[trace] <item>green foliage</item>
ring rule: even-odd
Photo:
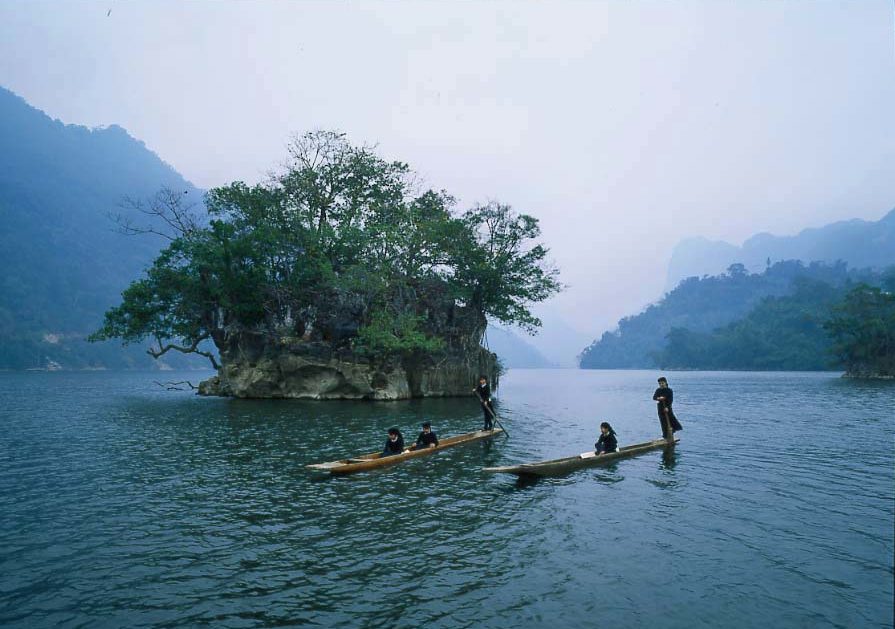
[[[782,297],[793,292],[797,278],[815,279],[836,286],[865,277],[867,272],[849,270],[843,262],[829,266],[817,262],[806,266],[795,260],[777,262],[761,274],[748,274],[741,265],[731,265],[725,275],[687,278],[655,304],[649,306],[639,315],[622,318],[616,331],[608,332],[583,351],[580,363],[582,368],[653,368],[659,366],[658,358],[662,356],[672,329],[681,328],[693,333],[708,334],[744,317],[766,297]]]
[[[534,329],[539,323],[526,306],[559,291],[555,270],[544,262],[548,250],[534,241],[540,234],[536,220],[498,204],[477,208],[457,217],[452,212],[453,198],[443,191],[418,191],[407,164],[382,160],[369,148],[350,145],[342,134],[315,131],[297,138],[289,149],[292,160],[286,171],[266,185],[249,186],[239,181],[207,193],[208,222],[203,228],[199,219],[171,220],[183,214],[175,199],[159,213],[166,224],[182,227],[146,274],[124,293],[122,304],[110,310],[95,338],[155,339],[157,354],[171,349],[193,351],[202,340],[210,337],[221,347],[230,333],[248,329],[324,342],[373,354],[394,355],[464,346],[471,335],[481,337],[488,316]]]
[[[493,202],[468,211],[461,216],[466,238],[461,239],[452,283],[460,299],[505,324],[513,324],[532,332],[541,325],[540,320],[532,315],[527,306],[530,302],[540,302],[562,289],[557,270],[545,262],[548,250],[539,244],[528,244],[540,236],[540,229],[536,219],[527,215],[516,215],[509,206]]]
[[[825,325],[833,341],[833,351],[849,373],[858,376],[882,376],[895,377],[895,295],[892,291],[864,284],[860,284],[851,290],[842,302],[833,309],[832,315]],[[884,285],[889,288],[895,275],[895,267],[884,276]]]
[[[791,295],[765,298],[743,318],[710,332],[695,332],[682,328],[674,328],[668,335],[666,348],[657,358],[661,367],[668,368],[774,370],[822,370],[832,368],[835,364],[829,350],[830,342],[823,325],[826,314],[844,293],[845,288],[836,288],[823,282],[799,278],[794,283],[795,290]]]
[[[442,339],[428,335],[420,328],[424,322],[424,318],[408,313],[402,313],[394,315],[385,311],[377,311],[372,316],[370,322],[359,329],[353,345],[360,352],[371,355],[394,354],[410,354],[415,352],[434,353],[444,349],[445,344]]]

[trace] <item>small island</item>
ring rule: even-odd
[[[406,163],[383,160],[371,147],[351,145],[343,134],[320,130],[293,139],[288,166],[264,184],[233,183],[206,193],[204,214],[197,213],[174,191],[164,189],[149,201],[133,204],[146,218],[145,224],[122,220],[122,230],[133,235],[153,233],[169,241],[148,270],[124,291],[121,304],[109,310],[93,341],[120,337],[126,344],[151,339],[150,354],[156,358],[172,351],[204,355],[219,373],[199,385],[199,394],[251,398],[367,399],[390,400],[417,397],[470,395],[479,374],[488,374],[496,385],[501,370],[496,356],[481,345],[488,319],[534,332],[541,324],[528,308],[559,291],[558,271],[545,260],[549,249],[537,241],[541,233],[537,220],[494,201],[457,214],[455,199],[445,191],[424,188]]]

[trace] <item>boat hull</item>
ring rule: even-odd
[[[673,442],[663,439],[659,439],[623,447],[617,452],[596,456],[591,452],[569,457],[520,465],[496,467],[487,467],[482,470],[491,473],[507,473],[519,476],[552,476],[565,474],[579,469],[602,466],[619,460],[655,450],[674,447],[675,443],[680,442],[678,437]]]
[[[347,459],[323,463],[306,465],[306,468],[319,472],[328,473],[334,475],[341,475],[371,470],[400,463],[412,459],[434,454],[445,449],[494,437],[504,433],[502,429],[496,428],[490,431],[477,431],[443,439],[437,447],[408,451],[401,454],[386,457],[382,457],[380,452],[367,454]]]

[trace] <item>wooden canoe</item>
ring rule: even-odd
[[[483,471],[494,473],[508,473],[520,476],[550,476],[564,474],[579,469],[604,465],[622,459],[650,451],[674,446],[664,438],[650,441],[623,447],[617,452],[596,456],[593,451],[583,453],[575,456],[520,465],[497,467],[486,467]],[[680,438],[675,438],[674,443],[678,442]]]
[[[472,442],[490,438],[503,433],[503,429],[495,428],[494,430],[473,432],[446,438],[440,439],[438,447],[406,451],[401,454],[386,457],[382,457],[381,452],[367,454],[352,458],[322,463],[306,465],[307,469],[334,474],[346,474],[374,469],[403,462],[407,460],[432,454],[448,448]]]

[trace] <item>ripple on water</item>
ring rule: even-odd
[[[588,626],[607,613],[622,627],[813,626],[892,626],[895,427],[888,410],[895,387],[852,385],[825,374],[674,374],[678,413],[686,427],[674,454],[653,453],[605,467],[532,483],[481,473],[481,467],[567,455],[593,444],[599,421],[609,418],[625,443],[653,438],[658,429],[651,400],[652,372],[512,371],[503,381],[500,410],[513,438],[477,443],[375,472],[331,479],[308,474],[304,464],[375,450],[389,425],[400,425],[410,440],[422,418],[446,435],[468,431],[481,421],[476,404],[468,399],[369,404],[218,400],[153,390],[151,374],[0,374],[0,515],[0,624],[21,627],[129,626],[524,627]]]

